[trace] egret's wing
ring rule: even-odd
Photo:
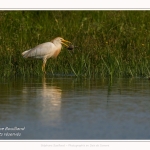
[[[22,53],[23,57],[27,58],[30,57],[38,58],[42,58],[47,55],[53,55],[53,53],[54,53],[56,48],[54,44],[50,42],[46,42],[46,43],[41,44],[32,49],[25,51]]]

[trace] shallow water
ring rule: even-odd
[[[0,139],[68,139],[73,139],[77,140],[84,139],[111,139],[150,139],[150,82],[146,79],[114,79],[111,81],[108,79],[97,79],[93,80],[86,79],[64,78],[32,78],[28,79],[18,79],[0,82]]]

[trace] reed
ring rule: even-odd
[[[60,36],[70,41],[77,46],[72,52],[64,48],[63,49],[57,59],[49,59],[46,66],[47,74],[48,76],[63,75],[63,76],[74,75],[78,77],[89,77],[94,78],[111,76],[109,77],[145,77],[150,76],[150,24],[149,18],[150,16],[150,11],[0,11],[0,60],[0,73],[1,77],[20,76],[41,76],[42,74],[41,69],[42,61],[36,60],[25,59],[20,55],[23,51],[31,48],[39,44],[50,40],[55,37]]]

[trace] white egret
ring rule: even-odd
[[[58,37],[54,39],[50,42],[43,43],[31,49],[27,50],[22,53],[22,56],[25,58],[32,58],[43,59],[42,71],[45,73],[45,66],[48,58],[56,58],[60,52],[62,47],[62,43],[63,44],[68,48],[69,47],[66,43],[71,43],[72,42],[62,39],[64,38]],[[67,42],[65,43],[63,42]]]

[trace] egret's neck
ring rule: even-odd
[[[62,44],[56,41],[53,41],[53,44],[58,48],[56,49],[61,49],[62,48]]]

